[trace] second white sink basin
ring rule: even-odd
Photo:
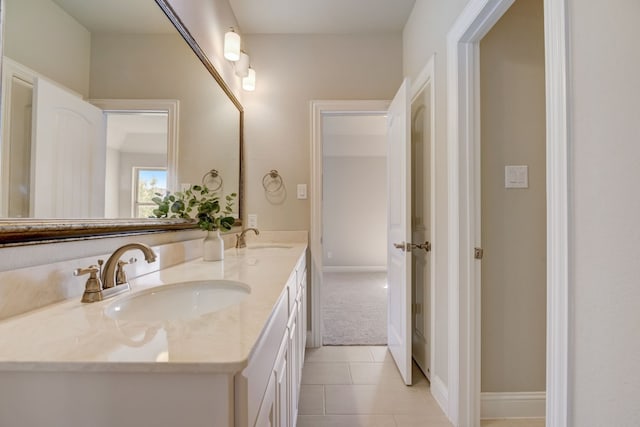
[[[205,280],[203,281],[193,281],[160,286],[118,299],[105,308],[105,314],[114,320],[145,321],[181,320],[192,319],[210,313],[215,312],[239,303],[249,295],[250,287],[244,283],[228,280]]]

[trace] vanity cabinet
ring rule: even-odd
[[[241,374],[236,377],[236,385],[241,389],[254,390],[249,393],[249,398],[246,418],[241,417],[235,425],[263,427],[294,427],[297,421],[299,400],[306,341],[306,290],[307,284],[306,273],[306,265],[303,257],[290,277],[281,301],[287,300],[287,308],[288,320],[272,365],[273,369],[266,371],[256,369],[257,366],[264,366],[265,361],[269,359],[267,352],[256,353],[256,357],[252,359],[248,367]],[[267,384],[264,392],[260,397],[260,407],[254,419],[254,410],[256,406],[256,397],[255,393],[259,388],[258,384]],[[273,318],[277,322],[281,322],[281,313]]]
[[[296,427],[302,368],[305,352],[307,315],[306,244],[293,244],[279,253],[256,250],[248,255],[228,254],[224,262],[224,276],[216,276],[215,264],[194,260],[134,279],[135,287],[144,289],[145,283],[172,283],[224,278],[234,280],[240,278],[253,289],[242,303],[208,316],[206,320],[116,323],[105,316],[104,309],[110,302],[83,304],[70,300],[31,314],[0,322],[0,426],[64,427],[89,425],[93,427],[137,427],[141,426],[170,427],[185,425],[192,427]],[[145,336],[133,343],[130,338],[142,332]]]

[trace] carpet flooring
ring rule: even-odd
[[[331,273],[323,273],[322,311],[323,319],[323,345],[387,345],[387,303],[386,272]]]

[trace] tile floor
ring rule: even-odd
[[[452,427],[430,393],[428,382],[418,370],[414,368],[414,377],[418,379],[416,384],[410,388],[405,386],[385,346],[342,346],[307,349],[303,371],[298,422],[298,427],[411,427],[417,426],[442,427]]]
[[[405,386],[385,346],[330,346],[313,349],[307,349],[303,371],[298,421],[297,427],[453,427],[444,414],[429,391],[429,382],[415,366],[413,373],[415,384],[411,387]],[[482,427],[544,427],[544,420],[483,420]]]

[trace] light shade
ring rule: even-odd
[[[245,52],[241,51],[239,60],[235,63],[235,74],[240,77],[246,77],[248,76],[249,64],[249,57]]]
[[[256,86],[256,74],[254,69],[250,68],[248,70],[248,75],[242,79],[242,86],[243,90],[248,91],[254,91]]]
[[[240,36],[231,29],[230,31],[225,34],[224,43],[224,56],[227,60],[237,62],[240,58],[240,52],[241,40]]]

